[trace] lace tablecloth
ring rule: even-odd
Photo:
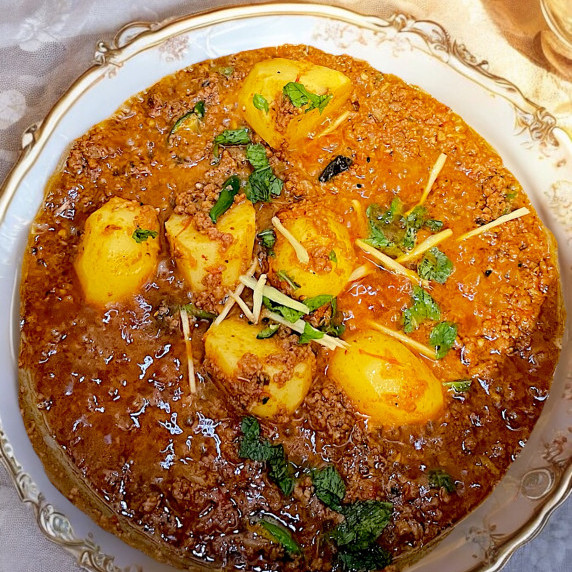
[[[0,0],[0,182],[18,158],[21,135],[25,128],[43,117],[75,78],[90,65],[97,39],[110,39],[121,26],[133,20],[154,21],[232,3],[223,1],[139,0],[84,0],[76,2],[72,0]],[[537,0],[420,0],[413,2],[402,0],[384,1],[362,0],[336,3],[363,12],[386,16],[397,10],[410,13],[418,19],[427,18],[440,23],[475,55],[489,60],[494,71],[520,86],[529,98],[542,104],[572,133],[572,86],[552,71],[540,51],[538,33],[544,26]],[[41,535],[29,508],[20,501],[4,467],[0,463],[0,572],[63,572],[79,570],[79,566],[59,547],[52,544]],[[508,572],[535,571],[544,572],[572,570],[572,501],[570,498],[551,518],[547,526],[536,539],[517,551],[504,569]]]

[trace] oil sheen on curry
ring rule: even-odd
[[[546,399],[557,358],[562,321],[555,247],[520,185],[491,147],[448,107],[420,90],[348,56],[332,56],[306,46],[284,46],[241,53],[185,68],[130,99],[111,117],[74,142],[51,181],[32,229],[24,259],[21,292],[21,404],[29,435],[55,485],[99,524],[158,559],[186,569],[313,571],[367,571],[401,566],[487,497],[524,445]]]

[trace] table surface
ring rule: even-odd
[[[70,0],[0,0],[0,157],[0,182],[4,179],[18,156],[21,135],[25,128],[42,118],[75,78],[91,64],[96,40],[112,38],[115,31],[130,21],[158,21],[170,17],[230,4],[232,1],[130,0],[83,0],[77,3]],[[538,34],[545,26],[536,0],[389,0],[345,0],[332,3],[385,17],[396,11],[407,12],[419,19],[431,19],[440,23],[476,56],[490,61],[493,70],[517,84],[529,98],[542,104],[572,133],[572,86],[551,69],[541,52]],[[29,507],[21,502],[4,467],[0,463],[0,572],[66,572],[80,569],[70,556],[42,536]],[[572,499],[568,499],[552,516],[547,525],[537,538],[518,550],[503,570],[507,572],[536,571],[551,572],[572,570]]]

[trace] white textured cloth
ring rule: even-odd
[[[226,4],[233,1],[128,0],[19,0],[0,0],[0,168],[0,182],[4,179],[18,155],[21,135],[25,128],[43,117],[75,78],[90,65],[97,39],[110,40],[121,26],[133,20],[154,21]],[[556,75],[543,57],[539,47],[538,34],[543,24],[537,0],[421,0],[355,1],[347,0],[334,3],[368,13],[387,16],[396,10],[439,22],[477,57],[489,60],[494,71],[520,86],[529,98],[542,104],[572,131],[572,85]],[[41,535],[30,508],[21,502],[4,467],[0,463],[0,572],[65,572],[79,570],[79,566],[59,547],[52,544]],[[572,499],[551,516],[547,526],[536,539],[519,550],[505,568],[506,572],[553,572],[572,571]]]

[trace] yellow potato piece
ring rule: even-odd
[[[216,228],[219,232],[232,234],[234,241],[226,250],[219,240],[210,238],[205,234],[197,230],[189,216],[173,214],[166,222],[165,227],[172,254],[179,269],[187,281],[193,292],[203,292],[207,286],[202,282],[212,268],[223,266],[222,277],[222,285],[228,289],[234,289],[240,276],[250,264],[252,255],[256,231],[255,222],[255,212],[253,204],[246,200],[240,203],[235,204],[223,215],[217,221]]]
[[[301,287],[288,293],[295,297],[302,298],[326,294],[337,296],[345,287],[355,265],[355,256],[347,228],[341,224],[333,213],[312,205],[302,208],[295,208],[290,211],[280,213],[279,217],[284,227],[307,249],[310,259],[308,264],[301,263],[293,247],[283,235],[276,231],[276,242],[274,248],[275,256],[268,259],[274,283],[277,283],[278,273],[284,272]]]
[[[237,317],[230,317],[218,325],[212,325],[204,336],[205,356],[221,371],[226,390],[232,394],[239,390],[240,384],[244,383],[244,379],[237,380],[240,375],[239,363],[245,354],[254,354],[263,364],[262,372],[268,377],[269,383],[264,388],[264,399],[267,403],[257,402],[250,403],[247,408],[250,413],[261,417],[270,418],[281,412],[291,414],[297,409],[304,399],[310,387],[314,375],[315,361],[313,354],[296,364],[289,379],[282,383],[276,383],[275,377],[283,372],[286,366],[280,363],[267,361],[271,355],[283,354],[284,350],[279,346],[275,338],[257,339],[257,334],[263,329],[262,325],[252,325]]]
[[[375,330],[357,331],[344,339],[351,344],[348,350],[337,349],[330,362],[328,374],[346,392],[359,412],[369,416],[373,424],[388,426],[423,423],[436,417],[443,408],[443,399],[442,386],[425,363],[400,342]]]
[[[343,104],[348,100],[352,88],[350,79],[342,73],[326,67],[315,65],[305,61],[298,61],[281,58],[277,58],[258,62],[254,66],[246,78],[238,96],[239,106],[243,117],[258,134],[273,148],[278,148],[285,139],[289,145],[293,145],[324,130],[331,122]],[[280,121],[278,104],[283,96],[283,87],[290,82],[300,82],[309,92],[318,95],[332,95],[332,98],[325,107],[322,113],[317,109],[305,112],[305,107],[289,121],[285,133],[276,126]],[[253,98],[257,94],[265,98],[269,106],[269,111],[257,109],[253,103]]]
[[[112,302],[116,302],[137,291],[146,282],[156,269],[160,245],[159,238],[150,236],[138,243],[133,236],[137,229],[159,232],[159,223],[154,208],[132,201],[114,197],[87,218],[83,235],[80,242],[74,266],[87,302],[99,306],[104,306]]]

